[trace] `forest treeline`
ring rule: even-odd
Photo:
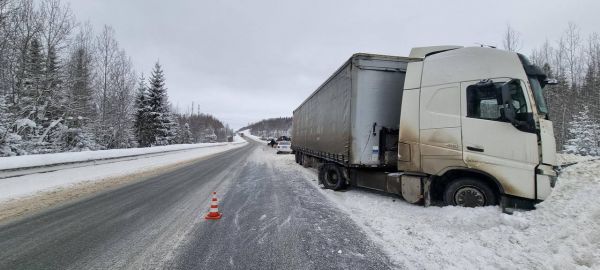
[[[272,137],[276,138],[280,136],[291,136],[292,121],[292,117],[280,117],[276,118],[265,119],[255,123],[251,123],[244,127],[239,130],[243,130],[250,129],[251,133],[252,134],[257,136]]]
[[[121,148],[225,140],[230,131],[218,120],[211,115],[190,112],[180,113],[173,109],[168,100],[164,74],[158,61],[148,82],[133,69],[132,59],[119,44],[112,27],[106,26],[96,32],[89,23],[78,22],[68,4],[58,0],[0,0],[0,156],[21,155],[32,153],[44,153]]]
[[[600,155],[600,35],[596,32],[586,35],[582,34],[580,29],[575,23],[569,23],[560,37],[555,40],[547,40],[531,52],[530,57],[531,61],[543,68],[550,78],[558,79],[558,85],[545,86],[544,93],[549,110],[549,116],[554,125],[554,131],[557,141],[557,150],[566,152],[590,155]],[[507,35],[511,31],[510,26]]]

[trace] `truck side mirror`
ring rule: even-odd
[[[556,85],[558,84],[558,80],[556,79],[548,78],[550,79],[545,79],[544,82],[545,85]]]
[[[501,113],[503,117],[515,126],[519,126],[519,121],[516,120],[516,111],[513,104],[511,90],[511,84],[518,82],[514,79],[510,81],[505,83],[501,86],[502,106]]]

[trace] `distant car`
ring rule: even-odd
[[[266,141],[268,139],[264,136],[262,136],[261,135],[260,140]]]
[[[278,142],[281,141],[291,141],[291,139],[287,136],[282,136],[278,137],[276,141]]]
[[[286,153],[292,153],[291,144],[289,141],[279,141],[276,148],[277,150],[277,154]]]

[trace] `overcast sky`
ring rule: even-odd
[[[80,21],[89,20],[98,31],[105,23],[114,27],[120,44],[133,59],[136,71],[148,74],[158,58],[165,71],[170,102],[184,110],[193,101],[201,106],[201,112],[211,113],[235,128],[266,118],[292,115],[293,110],[353,53],[364,52],[408,56],[411,47],[453,44],[473,47],[478,43],[501,46],[502,35],[508,24],[521,33],[523,42],[522,52],[528,53],[547,39],[553,41],[563,33],[569,21],[576,23],[584,34],[600,31],[600,0],[575,1],[520,1],[336,1],[312,0],[292,1],[274,0],[270,1],[184,0],[70,0],[72,9]]]

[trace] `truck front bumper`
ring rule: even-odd
[[[536,168],[535,181],[535,199],[518,197],[504,194],[501,199],[501,206],[504,213],[512,213],[512,209],[518,209],[531,210],[535,209],[535,204],[536,204],[544,200],[550,195],[557,180],[557,174],[553,167],[548,165],[541,164]]]
[[[536,170],[536,200],[541,201],[545,200],[551,193],[556,183],[557,179],[557,174],[553,167],[548,165],[540,164]]]

